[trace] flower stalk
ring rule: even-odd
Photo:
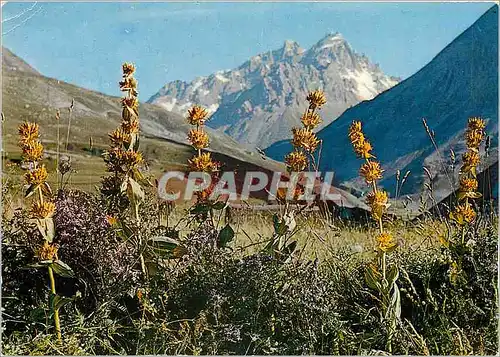
[[[192,158],[188,160],[188,170],[191,172],[203,172],[209,174],[212,179],[212,185],[206,189],[200,192],[196,192],[197,199],[197,203],[207,203],[217,180],[217,173],[221,164],[212,159],[210,152],[203,152],[209,145],[209,136],[204,130],[204,125],[208,118],[208,111],[201,106],[195,105],[188,110],[187,121],[190,125],[195,127],[188,132],[187,139],[197,152]]]
[[[135,225],[135,236],[140,253],[140,262],[143,275],[147,278],[147,272],[143,254],[142,255],[143,244],[140,231],[140,222],[139,207],[145,196],[144,192],[139,182],[143,181],[144,177],[141,171],[144,161],[142,154],[139,150],[139,121],[137,81],[134,77],[135,67],[132,63],[125,63],[122,65],[123,79],[119,82],[120,90],[126,94],[121,100],[122,108],[122,121],[120,126],[108,135],[111,143],[110,148],[104,155],[104,160],[107,166],[107,171],[113,173],[113,175],[104,179],[102,191],[108,196],[121,195],[125,194],[132,207],[132,213]]]
[[[309,93],[306,98],[309,103],[308,107],[303,114],[301,118],[302,128],[293,128],[292,131],[293,137],[291,142],[294,150],[285,157],[285,162],[289,172],[299,172],[303,171],[312,164],[315,171],[319,170],[317,169],[314,154],[320,142],[313,130],[322,123],[322,119],[317,111],[326,103],[326,98],[323,92],[318,90]]]
[[[465,137],[467,149],[462,158],[462,165],[459,174],[460,178],[459,185],[459,190],[457,200],[458,201],[454,211],[450,213],[450,219],[458,225],[461,229],[461,245],[465,244],[465,238],[467,226],[475,221],[476,217],[476,213],[472,205],[472,200],[479,198],[482,196],[478,191],[477,170],[480,160],[479,147],[485,136],[485,121],[479,118],[473,117],[468,120],[467,129],[465,133]]]
[[[383,216],[386,212],[389,206],[387,192],[377,186],[377,182],[382,178],[383,170],[380,164],[372,153],[373,148],[371,144],[365,136],[362,130],[362,124],[358,121],[354,121],[349,129],[349,138],[353,146],[354,151],[358,157],[365,160],[359,171],[360,175],[371,189],[367,196],[366,202],[371,209],[371,216],[377,223],[379,232],[376,238],[376,245],[378,265],[372,264],[367,268],[365,276],[368,286],[378,291],[381,296],[381,304],[382,316],[387,325],[388,331],[386,343],[386,347],[389,352],[392,352],[392,337],[395,331],[400,314],[400,296],[399,289],[396,282],[399,275],[399,269],[395,263],[388,265],[387,261],[390,254],[397,248],[397,244],[391,234],[384,229],[383,220]]]
[[[25,122],[19,126],[19,145],[22,150],[23,162],[29,168],[24,176],[27,187],[25,198],[33,196],[33,200],[30,212],[31,216],[36,223],[38,229],[43,238],[43,243],[37,251],[36,254],[40,262],[47,266],[48,271],[51,294],[49,301],[49,305],[53,311],[55,329],[58,342],[62,342],[62,337],[59,314],[59,309],[53,303],[56,293],[56,288],[52,263],[58,260],[57,254],[58,246],[52,242],[55,234],[53,218],[56,208],[55,204],[43,196],[51,196],[51,190],[49,184],[47,183],[48,173],[45,167],[41,162],[43,155],[44,148],[39,139],[39,125],[35,123]]]

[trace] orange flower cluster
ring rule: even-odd
[[[306,128],[293,128],[292,131],[293,135],[292,144],[295,148],[301,148],[307,152],[311,153],[315,151],[319,143],[319,141],[314,133],[310,130]]]
[[[369,160],[363,164],[360,169],[360,174],[365,180],[368,185],[375,183],[376,181],[381,179],[383,171],[381,167],[379,162]]]
[[[293,172],[298,172],[302,171],[307,167],[308,161],[306,155],[301,151],[293,151],[287,155],[285,159],[285,163],[286,163],[288,168]]]
[[[44,165],[41,165],[27,172],[24,176],[25,180],[28,185],[34,185],[38,186],[44,184],[46,181],[48,177],[48,173]]]
[[[189,124],[192,125],[196,126],[200,126],[204,125],[207,119],[208,113],[208,111],[200,106],[196,105],[194,106],[188,110],[188,117],[187,119]]]
[[[389,253],[394,250],[397,246],[397,244],[394,240],[391,234],[387,233],[380,233],[376,238],[378,244],[377,246],[378,250],[385,253]]]
[[[57,260],[57,253],[58,249],[57,245],[48,243],[46,240],[43,245],[37,250],[36,255],[39,259],[41,261],[53,260],[53,259]]]
[[[374,219],[377,220],[381,219],[383,215],[389,206],[388,201],[388,194],[384,190],[378,189],[377,191],[373,191],[368,194],[366,200],[367,204],[371,207],[371,213]]]
[[[375,157],[371,153],[372,149],[372,145],[370,143],[365,137],[362,131],[362,124],[358,121],[354,121],[349,129],[349,138],[353,146],[354,151],[359,158],[365,159],[369,159]]]
[[[41,260],[50,260],[57,252],[57,248],[51,244],[54,234],[53,230],[47,229],[47,227],[53,227],[53,223],[52,218],[56,210],[56,205],[49,200],[45,200],[43,195],[51,195],[50,187],[47,182],[48,174],[46,167],[41,162],[43,151],[43,146],[39,140],[39,125],[35,123],[25,122],[19,126],[18,130],[20,138],[19,143],[23,153],[23,161],[28,164],[29,170],[24,174],[24,179],[28,187],[26,195],[28,197],[37,192],[31,206],[30,215],[37,221],[37,225],[44,239],[44,244],[39,251],[42,252],[38,255]]]
[[[309,108],[312,110],[316,109],[320,109],[327,101],[323,91],[319,90],[316,90],[311,92],[307,95],[306,99],[310,104]]]
[[[450,213],[450,218],[460,226],[471,223],[475,220],[476,214],[474,210],[471,206],[469,199],[476,199],[481,197],[481,193],[477,192],[478,186],[478,182],[476,177],[477,167],[480,161],[479,147],[485,135],[484,130],[486,125],[484,119],[473,117],[468,119],[468,126],[465,135],[467,150],[462,157],[463,162],[460,171],[460,181],[458,197],[459,203],[453,212]]]
[[[194,148],[198,150],[199,149],[203,149],[209,146],[209,138],[207,133],[205,132],[200,128],[201,129],[191,129],[188,134],[188,139],[191,143]]]
[[[218,170],[219,166],[218,162],[213,161],[209,152],[199,154],[193,157],[193,158],[188,160],[188,167],[191,172],[206,172],[210,173]]]
[[[192,146],[199,152],[192,159],[188,160],[188,167],[191,172],[206,172],[211,173],[217,171],[219,167],[219,163],[213,161],[209,152],[202,153],[201,149],[206,149],[209,145],[209,135],[202,129],[207,119],[208,111],[200,106],[196,105],[188,110],[187,122],[191,125],[196,126],[196,128],[190,130],[188,134],[188,139]]]
[[[130,63],[124,63],[122,66],[123,76],[123,80],[119,82],[120,90],[127,93],[125,97],[121,99],[122,109],[122,121],[121,126],[109,134],[112,147],[124,148],[126,150],[133,148],[133,147],[137,141],[139,133],[139,114],[138,110],[139,102],[137,96],[137,81],[133,76],[136,67]]]
[[[312,112],[308,111],[307,111],[302,115],[301,120],[302,123],[305,128],[311,130],[315,128],[320,124],[322,123],[322,119],[319,113]]]
[[[122,110],[122,121],[119,127],[107,135],[110,140],[110,149],[105,152],[104,159],[108,171],[115,174],[114,178],[107,177],[103,181],[103,189],[113,195],[117,194],[122,191],[122,185],[127,179],[138,180],[142,179],[141,168],[144,163],[143,156],[138,150],[140,128],[139,119],[139,104],[137,86],[137,81],[134,77],[135,67],[132,63],[124,63],[122,66],[122,79],[119,83],[120,90],[126,94],[121,100]],[[135,193],[140,196],[140,189]]]
[[[121,148],[111,148],[106,154],[106,160],[107,168],[109,172],[113,172],[121,174],[125,174],[129,173],[134,170],[138,170],[140,166],[144,161],[141,153],[134,151],[125,151]]]
[[[39,125],[35,123],[25,122],[19,126],[18,130],[20,137],[19,144],[22,150],[23,154],[23,160],[26,162],[37,162],[42,159],[43,151],[43,146],[39,140]]]

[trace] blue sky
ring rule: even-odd
[[[167,82],[178,79],[189,81],[200,75],[207,75],[217,70],[234,68],[256,54],[281,47],[285,39],[295,40],[306,50],[329,32],[340,32],[357,52],[365,54],[388,74],[406,78],[426,64],[443,48],[491,7],[492,3],[245,3],[118,3],[9,3],[2,7],[2,43],[45,75],[113,95],[120,95],[117,84],[121,75],[121,63],[126,60],[136,63],[141,101],[145,101]]]

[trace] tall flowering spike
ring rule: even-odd
[[[293,137],[291,141],[294,150],[285,157],[288,172],[300,172],[305,170],[311,163],[313,167],[316,170],[314,153],[321,142],[313,131],[322,121],[322,117],[315,111],[321,108],[326,102],[326,98],[323,92],[319,90],[308,93],[306,98],[309,103],[308,107],[303,114],[301,118],[302,128],[292,128]]]
[[[318,90],[310,92],[307,96],[306,99],[309,103],[310,110],[311,109],[320,109],[327,102],[323,91],[319,90]]]
[[[138,150],[140,129],[139,118],[139,104],[137,86],[137,80],[133,77],[136,69],[134,65],[126,62],[122,66],[122,79],[119,83],[120,89],[124,94],[120,101],[122,106],[122,120],[119,127],[108,134],[110,142],[110,147],[103,156],[108,172],[114,173],[114,179],[103,178],[101,192],[109,197],[121,197],[122,192],[126,192],[130,202],[137,206],[143,198],[144,193],[138,181],[142,180],[143,176],[141,172],[144,162],[142,155]]]
[[[122,140],[116,140],[119,136],[117,132],[110,133],[110,137],[113,146],[117,142],[121,141],[127,149],[133,150],[138,138],[139,130],[139,113],[138,109],[139,103],[137,96],[138,95],[137,88],[137,82],[133,76],[136,67],[130,63],[125,63],[122,65],[123,75],[123,79],[120,83],[120,89],[125,92],[127,92],[125,97],[121,99],[122,109],[121,138]]]
[[[47,183],[48,173],[44,165],[40,163],[43,151],[43,146],[39,141],[39,128],[38,124],[26,122],[19,126],[19,133],[20,137],[19,144],[23,152],[23,161],[29,164],[29,170],[25,173],[24,178],[28,187],[25,197],[33,196],[30,213],[36,222],[39,233],[43,238],[43,244],[36,250],[36,255],[40,261],[57,261],[57,245],[53,243],[55,234],[53,216],[56,210],[56,205],[51,201],[47,199],[46,195],[51,195],[51,190],[49,184]],[[55,329],[58,341],[62,343],[62,336],[59,315],[59,308],[55,308],[53,314]],[[50,278],[50,282],[51,296],[56,296],[56,290],[55,281],[53,277],[54,271],[52,264],[47,266]]]
[[[485,121],[477,117],[469,118],[467,128],[465,134],[465,138],[467,150],[462,157],[462,165],[460,169],[460,181],[458,195],[458,204],[454,211],[450,212],[450,219],[460,226],[464,226],[473,222],[476,217],[476,213],[472,207],[470,200],[476,199],[482,196],[478,191],[478,183],[476,177],[477,167],[480,162],[479,148],[485,136],[484,130],[486,126]],[[462,244],[464,239],[464,235],[462,235]]]
[[[218,178],[219,163],[213,160],[209,152],[203,152],[201,151],[209,146],[209,136],[203,129],[205,123],[207,119],[208,111],[200,106],[196,105],[188,110],[187,120],[189,124],[195,126],[195,127],[188,132],[188,137],[187,137],[193,148],[197,150],[197,154],[188,160],[188,170],[192,172],[205,172],[211,174],[211,186],[204,190],[196,194],[198,204],[199,203],[206,203],[213,191]]]
[[[359,174],[372,189],[367,195],[366,202],[371,209],[371,214],[374,220],[378,222],[381,234],[377,238],[379,243],[378,248],[380,252],[386,253],[391,251],[392,238],[389,240],[390,235],[383,230],[382,219],[387,210],[390,205],[388,202],[388,193],[377,187],[377,181],[382,179],[383,170],[379,162],[372,160],[374,156],[371,154],[372,146],[365,137],[362,128],[362,123],[359,121],[353,121],[348,130],[348,136],[353,146],[354,151],[358,157],[365,161],[360,168]]]
[[[387,336],[386,346],[388,351],[392,353],[392,334],[397,327],[397,322],[399,318],[400,305],[395,297],[399,295],[399,289],[397,283],[397,274],[395,278],[388,278],[388,271],[399,271],[396,262],[388,265],[387,256],[397,248],[398,244],[391,234],[384,229],[383,220],[383,216],[389,206],[388,199],[388,194],[377,186],[377,181],[381,179],[383,171],[379,162],[372,160],[373,156],[371,154],[372,146],[366,139],[362,129],[362,124],[358,121],[354,121],[349,128],[348,135],[357,156],[365,161],[361,167],[359,172],[371,189],[367,196],[366,203],[370,206],[372,218],[377,222],[379,232],[375,238],[376,243],[377,259],[378,267],[371,265],[366,267],[365,274],[365,279],[367,284],[374,289],[376,289],[381,296],[380,300],[382,313],[388,326],[386,330],[391,331]],[[397,303],[386,303],[390,301]]]

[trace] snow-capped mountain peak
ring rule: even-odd
[[[284,44],[282,48],[282,58],[284,59],[288,57],[300,56],[305,50],[301,48],[297,42],[290,40],[285,40]]]
[[[222,130],[245,145],[265,147],[278,140],[289,137],[292,126],[299,125],[299,120],[306,104],[305,99],[308,91],[318,89],[325,90],[328,102],[323,111],[324,123],[328,124],[334,120],[346,109],[362,100],[368,100],[398,83],[398,79],[385,75],[378,66],[373,64],[364,56],[356,53],[340,33],[332,33],[325,36],[306,51],[294,40],[286,40],[280,48],[264,52],[252,57],[234,70],[218,71],[208,76],[196,78],[189,83],[178,81],[170,82],[148,101],[185,116],[190,105],[197,104],[207,107],[212,116],[207,125]]]

